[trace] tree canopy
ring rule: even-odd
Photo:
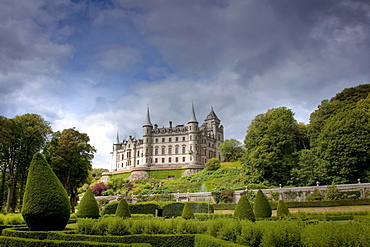
[[[248,128],[244,141],[246,152],[244,159],[244,165],[253,175],[256,181],[250,182],[266,182],[273,185],[284,184],[288,183],[291,169],[296,165],[296,159],[295,154],[305,146],[306,141],[302,135],[302,128],[294,118],[294,113],[285,107],[269,109],[266,113],[257,115]]]
[[[235,139],[228,139],[221,143],[218,148],[221,156],[225,162],[235,161],[242,157],[244,153],[244,151],[243,144],[239,141]]]
[[[73,213],[77,200],[77,189],[83,185],[87,180],[91,166],[91,162],[96,151],[94,147],[88,144],[90,140],[87,134],[81,133],[74,129],[66,129],[61,132],[54,132],[51,140],[45,149],[46,156],[57,176],[67,191],[70,196],[72,209]]]

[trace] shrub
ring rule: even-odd
[[[111,202],[105,205],[102,210],[101,214],[103,215],[107,215],[108,213],[108,215],[115,214],[119,203],[119,201],[113,201],[115,202]]]
[[[194,214],[192,209],[189,203],[186,203],[184,206],[182,213],[182,218],[187,219],[189,219],[194,218]]]
[[[279,200],[277,208],[277,217],[281,218],[289,216],[290,214],[289,210],[286,204],[285,204],[283,200]]]
[[[234,217],[241,219],[245,219],[250,220],[254,222],[255,220],[255,216],[251,205],[247,197],[248,196],[242,195],[238,203],[234,212]]]
[[[78,210],[77,217],[82,218],[98,218],[99,216],[99,207],[97,202],[91,189],[88,189],[81,200],[78,206]]]
[[[159,208],[159,204],[157,202],[153,201],[149,202],[142,202],[133,204],[129,204],[130,212],[133,214],[150,214],[154,215],[156,214],[156,210]]]
[[[337,200],[341,199],[342,196],[338,188],[336,187],[334,181],[330,187],[329,185],[326,191],[325,198],[325,200],[329,201],[332,200]]]
[[[128,235],[130,234],[130,227],[129,223],[125,220],[121,218],[114,217],[114,218],[109,219],[110,221],[108,225],[107,232],[108,234],[113,235],[119,236]],[[127,205],[127,202],[126,203]]]
[[[323,198],[319,190],[317,189],[315,189],[311,194],[306,197],[306,200],[309,201],[319,201],[323,199]]]
[[[205,164],[205,170],[216,170],[221,167],[221,163],[219,159],[217,158],[212,158],[208,160]]]
[[[125,199],[121,199],[118,205],[115,215],[117,217],[126,218],[131,217],[131,215],[130,211],[129,206]]]
[[[44,155],[37,153],[33,157],[32,161],[30,165],[25,190],[23,201],[22,214],[30,230],[34,231],[63,230],[67,224],[70,216],[70,203],[65,189],[45,159]]]
[[[254,209],[255,217],[258,218],[271,217],[272,213],[272,210],[270,205],[266,197],[262,191],[263,190],[259,189],[256,195],[254,203]]]
[[[108,185],[107,187],[102,181],[101,183],[97,183],[92,189],[92,193],[93,192],[95,196],[101,196],[103,192],[109,189]]]
[[[222,191],[221,192],[221,198],[222,202],[227,203],[231,203],[233,200],[234,190],[232,189],[227,189]]]

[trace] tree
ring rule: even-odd
[[[239,200],[234,212],[234,217],[241,219],[244,219],[249,220],[253,222],[255,221],[255,217],[252,206],[251,205],[246,195],[243,195]]]
[[[190,203],[185,203],[182,213],[181,217],[185,219],[189,219],[194,218],[194,214],[192,209]]]
[[[230,140],[225,140],[224,142],[220,144],[218,148],[221,156],[225,162],[235,161],[242,157],[244,153],[244,149],[241,142],[237,140],[233,139],[228,139]]]
[[[67,224],[70,216],[70,203],[66,192],[59,180],[54,173],[42,154],[36,153],[34,156],[29,169],[25,191],[22,210],[22,215],[26,222],[30,230],[39,231],[63,230]]]
[[[254,202],[254,209],[255,217],[258,218],[262,218],[271,217],[272,213],[271,205],[269,203],[266,196],[264,194],[261,189],[259,189],[256,195]]]
[[[277,208],[277,217],[282,218],[289,216],[290,214],[289,210],[287,206],[284,202],[283,200],[279,200]]]
[[[93,194],[96,196],[101,196],[103,192],[107,190],[108,189],[110,188],[107,186],[102,182],[100,183],[95,184],[95,185],[92,189]]]
[[[99,207],[97,202],[91,189],[88,189],[85,193],[78,206],[78,211],[77,216],[81,218],[99,218]]]
[[[79,132],[73,128],[74,129],[66,129],[61,132],[54,132],[51,140],[48,144],[44,151],[54,171],[64,186],[70,197],[72,212],[74,212],[74,208],[77,202],[77,189],[82,186],[86,182],[89,175],[89,171],[91,170],[91,162],[96,151],[94,147],[88,144],[90,140],[87,134]]]
[[[220,160],[217,158],[212,158],[208,160],[205,165],[206,166],[205,169],[208,170],[218,170],[216,169],[220,168],[221,164]]]
[[[129,207],[129,206],[126,200],[122,198],[120,201],[116,210],[115,216],[118,217],[126,218],[131,217],[131,213]]]
[[[23,194],[29,167],[34,154],[42,150],[51,131],[50,123],[46,121],[38,114],[25,114],[11,119],[5,119],[3,116],[1,121],[2,129],[1,134],[4,139],[1,145],[2,147],[3,173],[2,175],[4,179],[7,175],[7,203],[6,212],[14,212],[17,205],[18,201],[22,202]]]
[[[300,130],[298,123],[294,118],[294,113],[285,107],[280,107],[268,110],[265,114],[257,115],[248,128],[244,141],[246,153],[243,159],[244,166],[250,171],[251,175],[256,178],[256,182],[260,183],[265,182],[275,185],[282,184],[287,184],[291,176],[290,172],[297,163],[296,153],[303,148]]]

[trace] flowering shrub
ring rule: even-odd
[[[95,196],[101,196],[103,192],[109,189],[109,187],[107,186],[102,182],[97,184],[92,188],[92,192],[93,192]]]

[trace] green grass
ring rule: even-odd
[[[170,176],[174,176],[175,179],[180,178],[186,169],[173,169],[171,170],[157,170],[147,171],[147,172],[151,178],[152,177],[155,179],[159,179],[161,180],[166,179]]]
[[[129,172],[126,172],[124,173],[113,174],[109,177],[115,179],[117,178],[121,178],[126,179],[130,176],[131,173]]]

